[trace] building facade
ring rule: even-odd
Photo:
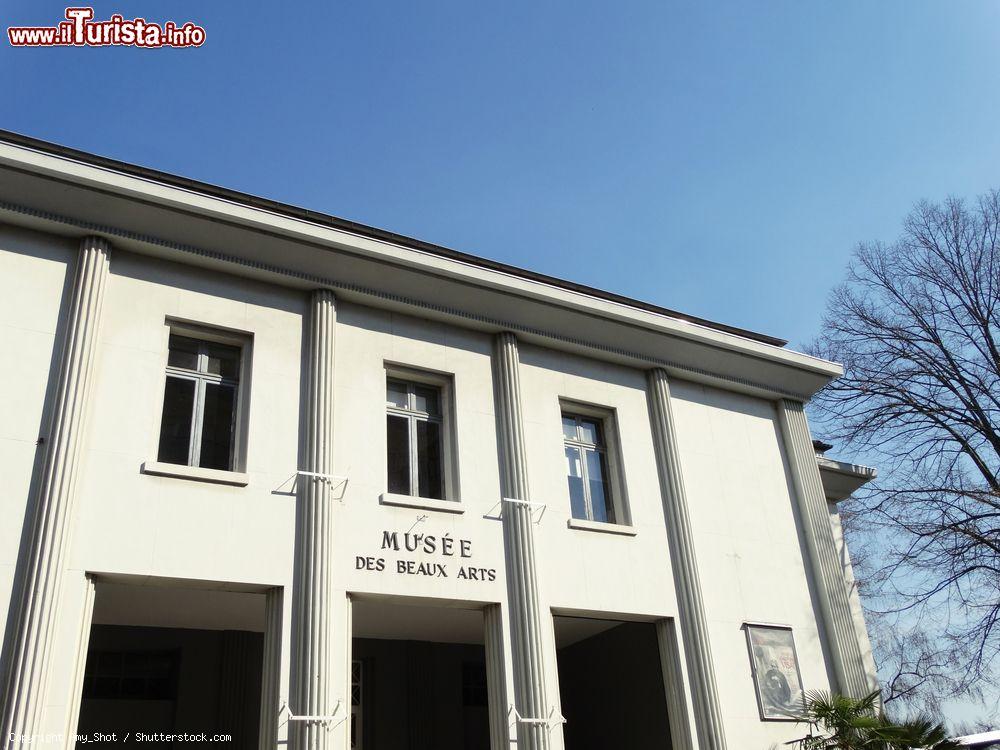
[[[784,342],[325,216],[5,133],[0,139],[0,334],[5,418],[0,423],[1,526],[0,599],[9,610],[5,619],[1,711],[5,745],[121,740],[126,733],[219,736],[242,748],[418,749],[765,748],[803,734],[787,715],[805,688],[861,694],[875,687],[874,667],[835,506],[874,473],[816,454],[802,406],[841,369],[784,347]]]

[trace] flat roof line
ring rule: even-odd
[[[387,242],[555,287],[680,320],[777,347],[783,347],[789,342],[779,338],[698,317],[615,293],[481,257],[349,220],[200,181],[94,154],[10,131],[0,129],[0,141],[10,144],[73,160],[96,167],[114,170],[129,175],[282,215],[290,218],[307,221],[381,241]]]

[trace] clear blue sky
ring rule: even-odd
[[[1000,182],[1000,4],[993,2],[625,2],[621,3],[315,2],[296,4],[121,1],[95,5],[98,20],[117,12],[154,20],[196,21],[207,29],[207,45],[196,50],[16,49],[0,43],[0,127],[102,154],[315,209],[789,339],[797,346],[815,335],[826,296],[858,239],[892,238],[909,206],[918,198],[976,194]],[[65,2],[5,0],[3,25],[50,24],[62,19]]]
[[[325,212],[782,337],[799,346],[816,334],[826,297],[858,239],[893,238],[913,201],[973,195],[1000,184],[1000,3],[989,1],[658,2],[310,2],[296,3],[122,1],[95,5],[98,20],[117,12],[158,21],[195,21],[208,30],[205,47],[185,50],[89,49],[14,49],[0,42],[0,127]],[[5,0],[2,25],[50,24],[62,20],[65,4],[46,0]]]

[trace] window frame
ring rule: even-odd
[[[584,492],[585,519],[573,516],[571,498],[567,495],[570,505],[570,522],[574,521],[605,526],[632,526],[632,520],[625,486],[617,425],[617,413],[614,409],[566,399],[559,399],[559,423],[562,451],[571,446],[581,451],[581,476]],[[588,471],[584,450],[591,450],[603,457],[603,464],[606,474],[604,481],[608,521],[599,521],[594,518]],[[600,432],[601,444],[589,443],[579,439],[581,419],[597,423]],[[576,419],[577,439],[566,438],[561,422],[565,418]],[[569,477],[564,467],[564,481]],[[565,466],[566,459],[564,454],[562,460]]]
[[[150,465],[166,470],[153,472],[174,474],[168,467],[176,467],[178,474],[238,474],[245,472],[246,460],[247,432],[246,408],[249,398],[253,336],[249,333],[168,318],[165,324],[163,377],[159,394],[158,417],[153,438],[152,454],[157,457]],[[235,392],[229,467],[225,469],[204,468],[199,465],[204,417],[205,390],[207,384],[218,384],[232,387]],[[159,458],[159,447],[163,426],[163,411],[168,378],[195,382],[195,394],[192,400],[191,433],[189,439],[187,463],[181,464],[161,462]],[[239,348],[238,374],[236,379],[169,365],[170,339],[173,335],[198,340],[198,367],[202,364],[208,344],[220,344]]]
[[[176,649],[131,649],[97,648],[88,651],[81,690],[84,699],[101,700],[158,701],[176,701],[178,693],[179,681],[180,651]],[[165,696],[149,695],[151,680],[158,678],[147,675],[128,673],[128,663],[133,658],[165,658],[168,663],[167,675],[161,677],[167,688]],[[127,680],[141,680],[143,685],[142,695],[126,695],[122,687]],[[101,660],[112,656],[118,657],[120,664],[114,675],[102,670]],[[115,689],[104,696],[98,682],[110,679],[116,680]]]
[[[384,416],[398,416],[407,418],[409,446],[409,493],[391,493],[388,487],[388,432],[383,418],[383,449],[385,492],[387,497],[412,498],[414,502],[429,503],[457,503],[459,498],[458,487],[457,462],[454,451],[457,444],[453,400],[454,394],[453,375],[419,369],[408,366],[386,362],[383,384],[383,394],[391,380],[407,386],[407,408],[402,408],[389,403],[383,395]],[[440,424],[441,445],[440,449],[441,459],[440,473],[442,485],[441,498],[425,498],[419,495],[419,472],[416,436],[416,425],[420,420]],[[425,386],[437,389],[439,395],[440,415],[434,415],[412,408],[414,386]]]

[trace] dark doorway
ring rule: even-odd
[[[556,616],[555,621],[561,706],[566,722],[564,732],[566,750],[607,750],[611,748],[628,748],[632,750],[665,750],[671,747],[670,731],[655,624]]]
[[[97,745],[137,744],[150,741],[149,735],[204,734],[208,746],[215,735],[230,735],[225,745],[236,750],[256,750],[260,709],[263,634],[257,632],[107,625],[92,626],[77,734],[90,736],[113,735]]]
[[[353,605],[354,635],[352,646],[352,750],[490,750],[490,733],[486,659],[482,611],[429,606],[405,605],[387,601],[360,600]]]

